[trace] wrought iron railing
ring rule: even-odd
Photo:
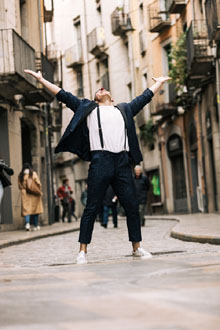
[[[163,27],[168,26],[171,24],[170,17],[164,2],[163,3],[157,0],[148,6],[149,24],[149,28],[151,32],[159,32]]]
[[[121,35],[125,34],[126,27],[127,25],[127,21],[128,15],[124,13],[124,10],[122,9],[116,8],[113,12],[111,16],[111,20],[112,30],[113,35]]]
[[[30,83],[35,86],[36,82],[33,77],[24,73],[24,69],[30,69],[35,71],[35,52],[33,48],[12,29],[0,29],[0,79],[3,80],[9,75],[13,75],[17,74],[26,80]]]
[[[41,71],[44,78],[53,83],[54,81],[54,68],[52,64],[47,58],[47,57],[43,55],[44,54],[38,52],[37,54],[36,52],[36,69]]]
[[[220,40],[220,33],[217,34],[217,33],[220,29],[220,2],[215,0],[206,0],[205,5],[206,17],[206,21],[208,32],[208,36],[210,40]]]
[[[187,45],[187,56],[188,68],[190,68],[194,58],[202,58],[207,57],[212,55],[210,46],[209,45],[208,35],[206,21],[204,20],[194,20],[196,21],[192,21],[187,33],[186,43]]]

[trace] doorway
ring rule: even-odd
[[[8,126],[8,114],[6,109],[0,107],[0,140],[4,143],[0,143],[0,154],[6,163],[10,166],[9,147]],[[8,188],[5,188],[0,210],[1,214],[1,224],[13,224],[12,211],[12,210],[11,187],[6,187]]]
[[[174,211],[178,213],[181,213],[188,212],[187,197],[186,184],[185,173],[183,153],[183,147],[182,140],[180,136],[176,134],[174,134],[169,137],[167,144],[167,149],[169,158],[170,158],[172,170],[173,195],[174,205]]]

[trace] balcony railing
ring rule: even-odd
[[[82,48],[77,45],[74,45],[65,51],[65,62],[67,67],[70,68],[72,67],[73,68],[83,64],[82,53]]]
[[[168,12],[166,11],[165,4],[162,8],[159,1],[154,1],[153,3],[149,5],[148,9],[149,21],[149,28],[150,32],[156,32],[160,33],[163,30],[171,26],[171,21]]]
[[[181,13],[186,6],[186,0],[166,0],[166,5],[167,9],[170,14],[174,14]]]
[[[24,40],[12,29],[1,29],[0,32],[0,95],[9,100],[13,100],[15,94],[23,94],[24,90],[26,92],[36,89],[36,83],[35,79],[31,76],[24,73],[24,69],[30,69],[35,71],[35,52],[33,48]]]
[[[176,101],[176,95],[175,85],[172,83],[167,83],[167,85],[164,85],[164,89],[161,90],[156,94],[152,100],[151,105],[151,111],[152,115],[161,115],[166,117],[170,115],[172,116],[173,114],[176,110],[175,99]]]
[[[206,21],[208,29],[208,34],[209,40],[213,40],[220,41],[220,4],[219,0],[206,0],[205,5],[206,17]]]
[[[45,56],[41,53],[36,53],[35,66],[35,70],[37,71],[41,71],[45,79],[53,83],[54,81],[54,68],[53,66],[46,56]],[[47,90],[49,89],[44,88],[42,84],[38,83],[37,86],[37,90],[31,91],[29,96],[28,94],[27,97],[30,103],[45,102],[51,102],[54,98],[54,96]]]
[[[188,30],[186,39],[187,49],[187,60],[189,77],[194,77],[194,81],[199,80],[210,73],[212,69],[213,58],[208,38],[207,28],[205,20],[198,20],[192,22]]]
[[[92,54],[97,57],[100,57],[104,52],[105,41],[105,37],[104,28],[102,27],[97,27],[90,32],[87,37],[88,39],[88,51]]]
[[[112,34],[116,36],[120,36],[124,37],[126,35],[127,29],[127,23],[128,15],[124,13],[124,10],[122,9],[116,8],[113,12],[111,16]]]

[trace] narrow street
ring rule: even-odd
[[[148,220],[143,230],[143,246],[153,254],[153,259],[147,260],[132,260],[130,245],[127,241],[127,232],[125,220],[120,220],[118,229],[113,229],[111,220],[107,230],[96,223],[93,239],[88,255],[89,265],[75,265],[75,258],[78,248],[78,232],[47,238],[0,250],[0,329],[43,329],[100,329],[153,330],[218,329],[220,322],[220,258],[220,246],[205,244],[184,242],[169,237],[169,232],[176,222],[161,220]]]

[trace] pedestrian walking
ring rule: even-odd
[[[6,173],[11,176],[15,173],[14,172],[13,169],[8,166],[5,162],[3,158],[0,155],[0,225],[1,223],[1,204],[4,192],[4,188],[8,187],[12,184],[11,183],[8,178],[7,179]]]
[[[62,186],[58,188],[57,193],[57,195],[60,199],[63,210],[62,217],[62,221],[65,222],[65,217],[67,216],[69,224],[71,221],[71,210],[72,196],[71,198],[72,191],[71,187],[69,185],[69,180],[64,178]]]
[[[111,212],[112,213],[114,229],[118,227],[118,223],[117,204],[117,197],[111,185],[110,184],[106,192],[103,202],[103,219],[102,226],[105,228],[107,228],[108,224],[109,213]]]
[[[135,197],[135,187],[130,160],[137,165],[142,161],[142,158],[135,129],[135,125],[133,117],[137,115],[146,104],[150,102],[156,91],[170,78],[166,77],[152,78],[155,82],[151,88],[147,88],[142,94],[128,103],[121,103],[114,106],[110,92],[101,87],[96,93],[93,101],[86,99],[81,99],[51,83],[42,77],[41,73],[37,73],[30,70],[25,70],[26,73],[30,74],[34,77],[52,93],[55,95],[58,101],[62,102],[75,113],[55,150],[56,153],[60,152],[67,151],[77,154],[82,160],[91,161],[88,176],[88,194],[87,203],[82,216],[81,220],[79,240],[80,244],[80,251],[77,257],[77,263],[87,263],[87,246],[91,241],[94,224],[99,207],[103,200],[107,187],[111,184],[118,198],[126,213],[129,239],[132,243],[133,249],[132,253],[134,257],[152,257],[151,254],[140,247],[141,238],[141,230],[137,199]]]
[[[134,179],[136,190],[136,194],[139,207],[140,218],[141,222],[141,226],[144,226],[145,224],[145,218],[147,203],[147,195],[150,188],[150,182],[148,178],[144,175],[143,175],[141,166],[137,165],[134,169],[135,175],[134,174]]]
[[[34,224],[34,230],[40,230],[39,221],[39,215],[43,213],[43,207],[42,196],[41,183],[38,176],[36,171],[34,171],[32,167],[29,163],[25,163],[18,177],[18,186],[21,191],[21,199],[22,207],[21,212],[25,219],[25,227],[27,231],[30,231],[30,222],[31,216],[33,216]]]

